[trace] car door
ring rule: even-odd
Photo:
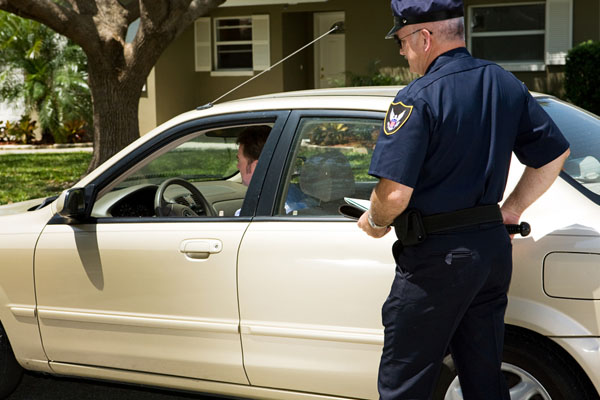
[[[186,123],[174,128],[132,152],[95,182],[97,194],[91,215],[86,221],[75,223],[56,217],[46,226],[38,241],[35,256],[35,278],[41,336],[47,356],[54,365],[75,364],[244,384],[248,383],[242,364],[236,274],[238,248],[255,208],[256,188],[260,188],[270,156],[269,149],[275,146],[287,114],[280,112],[230,116]],[[272,128],[251,184],[247,192],[236,170],[236,136],[243,127],[259,124]],[[196,198],[177,185],[165,189],[164,196],[170,202],[186,205],[182,216],[156,216],[154,201],[159,183],[175,177],[191,182],[214,209],[214,215],[209,217]],[[189,216],[189,210],[193,210],[198,216]],[[240,207],[242,216],[234,216]]]
[[[376,180],[367,174],[373,148],[383,120],[383,114],[370,112],[316,112],[304,111],[292,113],[278,148],[262,192],[258,215],[250,225],[240,248],[238,272],[242,339],[246,372],[251,384],[307,392],[356,398],[377,398],[377,373],[383,338],[380,311],[392,281],[395,265],[391,255],[392,235],[379,240],[370,238],[356,227],[356,222],[340,216],[337,210],[346,197],[368,199]]]

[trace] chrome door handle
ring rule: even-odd
[[[217,239],[200,239],[196,240],[186,240],[181,243],[180,248],[180,252],[184,253],[188,257],[194,259],[207,259],[211,254],[220,253],[223,246],[221,241]]]

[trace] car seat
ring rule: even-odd
[[[345,155],[340,151],[336,149],[328,149],[328,150],[310,157],[306,160],[301,169],[299,179],[299,186],[303,193],[316,200],[315,205],[302,210],[301,214],[320,215],[337,215],[339,206],[344,203],[343,197],[348,197],[353,195],[355,190],[355,184],[353,172],[349,162]]]

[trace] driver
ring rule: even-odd
[[[262,126],[251,126],[244,129],[239,135],[236,142],[239,145],[237,155],[237,167],[240,172],[242,179],[242,184],[247,187],[249,185],[258,162],[259,157],[265,144],[271,129],[269,126],[260,125]],[[241,209],[237,209],[234,215],[239,217]]]
[[[260,126],[251,126],[244,129],[239,135],[236,142],[239,145],[237,155],[237,167],[242,177],[242,182],[244,186],[249,186],[260,155],[270,132],[271,128],[267,126],[262,125]]]
[[[240,172],[242,179],[242,185],[249,186],[251,180],[258,162],[259,157],[266,142],[268,136],[271,130],[270,126],[261,125],[259,126],[251,126],[244,129],[238,136],[236,143],[239,145],[237,155],[237,167]],[[290,202],[290,198],[293,194],[293,187],[290,187],[290,191],[285,203],[285,210],[287,214],[294,210],[306,207],[300,200],[292,202]],[[239,217],[241,209],[238,209],[234,215]]]

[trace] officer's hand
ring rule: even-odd
[[[503,222],[505,225],[509,224],[513,224],[518,225],[520,220],[520,214],[517,213],[511,210],[506,209],[502,206],[501,211],[503,218]],[[513,239],[515,235],[513,233],[509,238]]]
[[[380,238],[386,235],[391,229],[391,227],[386,227],[379,229],[374,228],[369,224],[368,219],[368,212],[364,212],[358,221],[358,225],[360,229],[361,229],[370,236],[376,238]]]

